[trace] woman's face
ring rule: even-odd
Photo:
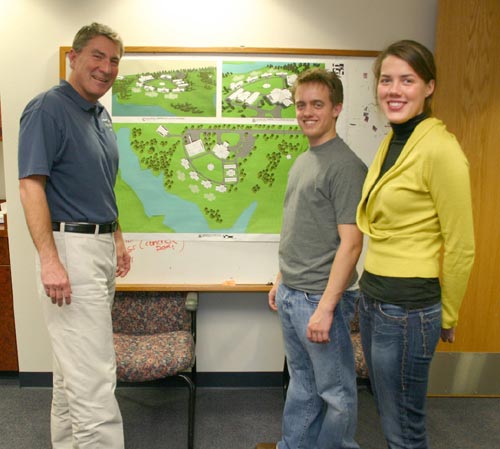
[[[377,96],[380,107],[389,121],[396,124],[404,123],[423,112],[424,108],[425,99],[433,93],[435,84],[433,79],[426,83],[414,70],[407,62],[393,55],[389,55],[382,61],[381,70],[377,87]]]

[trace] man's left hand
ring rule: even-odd
[[[307,329],[307,337],[311,342],[316,343],[327,343],[331,341],[329,335],[333,320],[333,311],[325,310],[319,306],[318,307],[311,317],[308,324]]]

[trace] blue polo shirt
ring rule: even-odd
[[[52,221],[63,221],[105,223],[115,221],[118,215],[114,187],[118,166],[118,147],[110,116],[100,103],[91,103],[81,97],[68,82],[62,80],[60,84],[34,98],[25,108],[20,121],[19,150],[19,179],[35,175],[47,175],[46,194]]]

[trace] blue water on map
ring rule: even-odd
[[[166,110],[159,106],[151,106],[128,104],[122,104],[118,102],[115,94],[112,97],[112,115],[115,116],[132,117],[130,116],[141,117],[154,117],[173,116],[174,114]]]
[[[227,62],[227,61],[223,63],[223,72],[229,72],[237,74],[250,72],[254,70],[258,70],[266,67],[270,64],[274,66],[282,66],[290,63],[286,62],[277,62],[273,61],[261,62],[256,62],[240,63],[242,62],[235,63]]]
[[[252,203],[241,215],[232,228],[215,230],[210,229],[204,216],[196,205],[167,192],[163,186],[164,175],[154,176],[151,170],[142,170],[137,157],[133,151],[129,143],[130,128],[122,128],[117,131],[118,144],[120,152],[120,163],[121,177],[134,191],[139,198],[144,207],[145,212],[148,217],[161,215],[165,217],[163,223],[171,228],[176,232],[183,233],[245,233],[249,221],[257,206],[256,202]]]

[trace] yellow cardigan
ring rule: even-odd
[[[443,328],[456,327],[459,310],[467,285],[474,258],[474,236],[468,161],[454,135],[448,132],[443,122],[435,118],[427,118],[418,125],[408,140],[395,164],[376,182],[393,134],[392,130],[381,144],[365,180],[361,201],[357,210],[357,225],[369,238],[364,268],[369,272],[381,276],[434,278],[441,276]],[[442,267],[440,267],[440,252],[444,245]]]

